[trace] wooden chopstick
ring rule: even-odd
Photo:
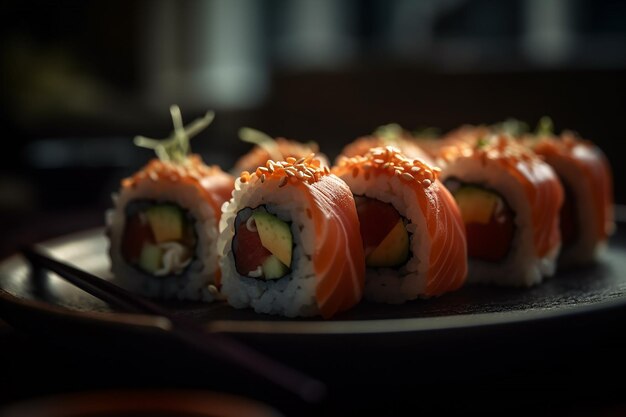
[[[226,360],[258,375],[291,392],[307,402],[314,403],[322,401],[326,394],[326,387],[322,382],[271,358],[259,352],[237,340],[224,334],[207,332],[197,323],[184,318],[172,315],[170,312],[151,301],[130,292],[108,281],[46,255],[32,247],[25,247],[21,252],[34,268],[43,268],[53,272],[79,288],[112,305],[125,310],[137,313],[145,313],[162,317],[169,322],[169,330],[180,340],[191,346],[222,360]]]

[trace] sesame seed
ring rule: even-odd
[[[413,181],[415,178],[410,173],[406,172],[405,172],[401,174],[401,178],[408,181]]]
[[[303,157],[299,159],[294,163],[294,165],[298,165],[302,164],[305,160],[307,158]]]
[[[285,169],[285,172],[288,176],[292,177],[296,175],[295,173],[296,171],[293,167],[289,167]]]
[[[285,177],[282,177],[279,183],[279,187],[282,187],[286,185],[288,181],[288,177],[287,176],[283,176]]]
[[[264,183],[266,178],[265,174],[262,174],[260,177],[261,183]]]
[[[377,158],[373,160],[373,162],[379,165],[383,164],[386,162],[383,159]]]
[[[291,156],[286,158],[286,162],[291,163],[289,164],[294,164],[296,162],[296,158]]]
[[[421,182],[424,187],[425,188],[429,187],[432,183],[430,179],[425,179]]]

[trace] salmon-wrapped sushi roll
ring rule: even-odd
[[[237,308],[253,308],[256,312],[281,315],[290,317],[322,315],[326,319],[357,304],[362,296],[364,281],[364,258],[355,203],[348,186],[311,156],[298,160],[289,157],[284,161],[269,161],[251,173],[243,172],[236,182],[232,199],[223,206],[218,249],[221,256],[222,280],[222,292],[229,304]]]
[[[358,213],[363,247],[365,252],[366,275],[365,298],[373,301],[398,304],[412,299],[436,296],[459,288],[464,284],[467,274],[467,256],[464,226],[457,206],[452,196],[439,180],[439,169],[425,163],[419,159],[408,158],[396,148],[389,146],[369,149],[363,156],[343,157],[332,171],[348,184],[354,196]]]
[[[341,151],[335,160],[336,164],[344,157],[348,157],[365,155],[372,148],[388,146],[392,146],[398,149],[409,158],[414,159],[419,159],[427,163],[432,164],[433,160],[430,154],[419,145],[419,141],[413,138],[410,133],[397,124],[391,124],[380,127],[370,135],[362,136],[347,144]]]
[[[107,231],[110,247],[111,268],[116,282],[128,289],[150,297],[168,299],[173,298],[182,299],[212,301],[217,293],[219,273],[216,245],[221,206],[230,196],[234,186],[234,177],[224,172],[217,166],[206,166],[198,155],[188,154],[187,132],[180,125],[173,138],[165,141],[140,140],[139,144],[150,144],[155,146],[161,159],[154,159],[130,177],[123,180],[120,189],[114,196],[114,207],[107,212]],[[198,128],[199,124],[193,124],[194,131]],[[204,125],[210,121],[205,118]]]
[[[241,139],[246,142],[255,143],[254,147],[238,158],[231,170],[232,175],[238,176],[242,171],[254,172],[260,166],[264,166],[268,160],[280,161],[290,157],[297,159],[306,157],[313,153],[316,159],[320,160],[321,166],[329,166],[328,156],[320,152],[318,144],[314,141],[302,142],[293,139],[289,139],[282,137],[273,138],[264,133],[254,129],[248,128],[242,128],[239,133]]]
[[[474,141],[480,138],[492,134],[491,128],[485,125],[476,125],[464,124],[452,130],[441,136],[435,137],[424,136],[426,137],[415,136],[415,141],[423,151],[425,151],[434,163],[436,165],[440,165],[439,156],[442,148]]]
[[[509,137],[502,135],[495,135],[442,148],[441,160],[445,161],[442,171],[441,179],[454,196],[459,206],[466,229],[469,261],[469,272],[468,281],[513,286],[531,286],[554,274],[561,243],[559,224],[559,214],[563,200],[563,188],[553,169],[535,154]]]
[[[612,170],[604,152],[591,142],[582,139],[571,132],[565,132],[559,136],[547,135],[526,136],[522,142],[544,159],[556,172],[562,183],[565,193],[564,203],[560,213],[560,226],[562,241],[562,246],[558,265],[565,267],[588,264],[596,259],[606,246],[609,237],[615,229],[614,216]]]

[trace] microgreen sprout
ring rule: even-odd
[[[166,162],[172,162],[178,164],[184,164],[190,152],[190,148],[189,141],[208,126],[213,120],[215,115],[213,111],[208,111],[204,116],[195,120],[187,126],[184,126],[180,109],[177,105],[171,105],[170,110],[174,129],[170,135],[164,139],[155,139],[142,136],[136,136],[133,141],[137,146],[154,150],[159,159]]]
[[[239,131],[239,137],[242,141],[254,144],[265,150],[270,156],[270,158],[276,161],[281,161],[284,157],[278,148],[275,139],[265,133],[255,129],[247,127],[242,127]]]
[[[388,144],[392,144],[402,137],[404,130],[399,124],[395,123],[383,125],[377,128],[374,132],[374,136],[382,138],[384,142]]]
[[[536,131],[536,135],[539,136],[548,136],[553,134],[554,132],[554,126],[553,122],[551,118],[547,116],[542,116],[537,125]]]

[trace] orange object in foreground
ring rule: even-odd
[[[386,251],[385,258],[399,260],[399,265],[382,266],[378,260],[367,269],[365,294],[368,299],[381,302],[400,303],[420,297],[436,296],[460,288],[465,281],[467,273],[467,262],[465,233],[459,210],[452,196],[438,179],[440,170],[421,161],[406,157],[397,148],[389,146],[370,149],[362,156],[343,157],[332,171],[347,183],[355,196],[361,196],[392,205],[403,220],[403,224],[393,229],[394,240],[384,240],[376,250]],[[398,255],[398,251],[407,250],[396,242],[403,242],[408,233],[409,259]]]
[[[529,286],[541,282],[544,277],[553,275],[561,243],[559,224],[559,214],[563,201],[563,188],[553,169],[534,153],[507,136],[493,135],[457,143],[441,149],[440,158],[444,163],[442,167],[442,180],[454,195],[458,202],[469,230],[476,223],[482,223],[494,213],[505,216],[500,220],[504,223],[513,218],[515,228],[506,258],[496,261],[470,257],[469,282],[489,282],[502,285]],[[469,248],[469,253],[479,253],[482,251]],[[513,214],[505,215],[510,207]],[[490,239],[486,235],[483,240]]]
[[[206,166],[198,155],[189,155],[182,164],[154,159],[130,177],[123,180],[118,194],[114,196],[115,206],[111,209],[107,220],[111,262],[115,280],[124,287],[147,296],[158,298],[173,298],[212,301],[218,292],[220,274],[215,246],[218,233],[218,223],[221,216],[221,205],[230,197],[234,184],[234,178],[216,166]],[[166,241],[155,242],[154,234],[159,231]],[[140,235],[137,230],[149,230]]]
[[[300,160],[288,156],[285,161],[269,161],[251,173],[244,171],[236,181],[233,197],[224,207],[218,244],[223,274],[223,293],[230,304],[237,308],[253,307],[256,312],[284,315],[290,317],[319,315],[329,318],[342,311],[349,309],[361,300],[364,282],[364,257],[354,199],[347,185],[329,172],[328,167],[321,167],[320,161],[310,155]],[[277,218],[276,223],[287,223],[293,244],[293,258],[286,274],[275,279],[262,279],[263,273],[242,276],[237,272],[235,256],[232,249],[236,231],[241,222],[250,222],[255,213],[260,211]]]
[[[546,135],[526,138],[522,142],[544,159],[556,172],[566,191],[562,214],[561,229],[564,240],[559,260],[560,266],[571,266],[588,264],[597,258],[598,254],[606,246],[609,236],[615,231],[613,196],[613,181],[612,170],[604,153],[590,141],[584,140],[568,131],[559,136]]]

